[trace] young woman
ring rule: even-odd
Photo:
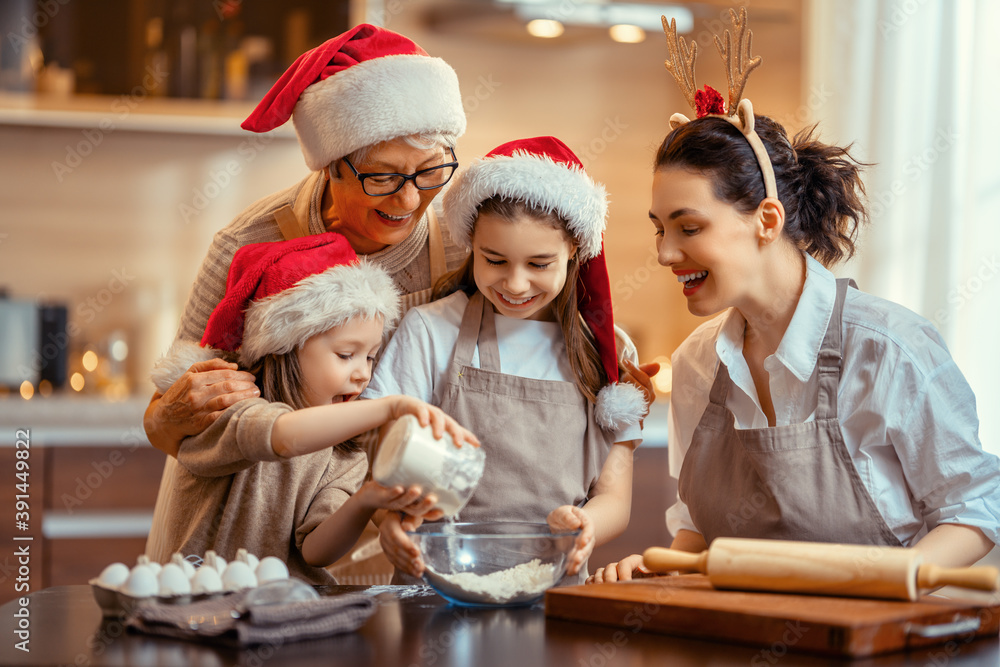
[[[355,401],[370,380],[374,356],[381,345],[384,327],[394,321],[399,311],[399,292],[386,272],[371,263],[359,262],[346,237],[332,232],[284,242],[252,244],[237,250],[230,268],[226,294],[210,317],[201,345],[177,343],[153,374],[158,386],[168,385],[193,362],[229,352],[238,353],[240,364],[258,379],[261,397],[242,400],[226,410],[205,432],[185,440],[171,479],[173,494],[163,520],[154,523],[150,541],[163,546],[150,556],[164,563],[173,552],[203,554],[210,549],[231,560],[241,546],[260,556],[272,555],[286,561],[293,575],[315,584],[336,583],[324,568],[351,549],[377,508],[423,513],[432,509],[434,497],[420,499],[420,488],[386,487],[364,480],[368,467],[365,452],[344,441],[405,414],[415,414],[423,424],[432,423],[439,438],[446,428],[458,444],[477,440],[438,409],[411,397],[389,396],[377,401]]]
[[[377,397],[400,392],[433,403],[477,433],[486,452],[484,477],[461,515],[461,521],[546,521],[558,529],[582,529],[568,573],[585,572],[585,563],[595,544],[612,539],[626,528],[630,511],[632,450],[641,434],[638,423],[647,408],[642,391],[618,382],[620,357],[635,358],[633,346],[623,335],[616,344],[602,240],[607,208],[605,190],[586,175],[576,157],[558,138],[540,137],[504,143],[459,176],[445,198],[445,218],[454,239],[472,247],[470,260],[440,286],[446,297],[408,312],[384,352],[366,396]],[[419,577],[423,567],[418,551],[405,534],[399,518],[390,514],[380,526],[384,551],[398,570]]]
[[[675,274],[693,315],[719,315],[698,328],[674,353],[669,433],[671,474],[679,478],[679,501],[666,513],[675,548],[699,552],[719,536],[766,538],[913,547],[924,552],[926,560],[949,566],[969,565],[987,553],[1000,538],[1000,464],[980,446],[974,395],[932,324],[907,309],[856,289],[852,281],[835,278],[828,267],[853,254],[858,226],[866,221],[860,167],[845,148],[820,143],[808,130],[791,139],[777,122],[754,114],[749,101],[729,97],[735,115],[726,114],[720,96],[694,121],[681,118],[657,151],[650,210],[660,262]],[[595,572],[594,581],[629,579],[643,559],[634,555]]]

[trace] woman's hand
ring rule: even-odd
[[[466,429],[439,408],[412,397],[400,395],[395,397],[390,413],[393,420],[397,419],[406,414],[411,414],[415,416],[421,426],[431,426],[434,437],[440,439],[446,431],[450,434],[456,447],[461,447],[464,442],[476,447],[480,446],[478,438],[470,431]]]
[[[557,508],[548,515],[547,522],[553,532],[565,532],[579,529],[580,533],[576,539],[573,550],[569,555],[567,573],[569,575],[576,575],[593,551],[596,542],[593,522],[589,516],[582,508],[571,505],[565,505]]]
[[[604,567],[598,569],[586,580],[585,584],[604,583],[629,580],[654,575],[643,566],[643,556],[639,554],[633,554],[617,562],[611,563]]]
[[[419,550],[406,534],[406,531],[412,531],[421,525],[423,519],[419,517],[401,517],[397,512],[388,512],[379,525],[380,535],[379,540],[383,551],[390,563],[398,570],[417,578],[421,577],[424,570],[424,563]]]
[[[217,358],[195,363],[162,395],[158,393],[154,395],[144,415],[144,428],[151,445],[169,455],[176,457],[182,440],[186,437],[199,434],[215,421],[226,409],[239,401],[261,395],[253,375],[239,370],[237,365]]]
[[[440,509],[436,509],[437,497],[432,493],[422,497],[422,488],[417,485],[412,485],[408,488],[398,485],[390,487],[384,486],[372,480],[365,482],[356,494],[363,506],[372,509],[383,509],[398,512],[404,512],[411,516],[431,521],[442,517],[443,513]]]

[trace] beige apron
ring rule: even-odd
[[[710,401],[694,433],[679,476],[679,497],[687,506],[696,527],[709,545],[715,537],[741,537],[900,546],[862,482],[844,442],[837,414],[837,397],[841,370],[842,316],[849,280],[839,279],[833,313],[822,344],[818,362],[819,387],[815,421],[805,423],[756,429],[736,429],[734,414],[725,406],[730,380],[727,367],[720,363],[710,394]]]
[[[467,506],[460,513],[460,521],[517,521],[544,522],[551,511],[562,505],[582,505],[599,475],[613,443],[613,434],[604,432],[595,421],[594,407],[572,382],[525,378],[501,372],[493,306],[478,291],[467,305],[452,360],[441,396],[441,409],[462,424],[474,424],[486,456],[486,467],[482,478]],[[579,575],[568,583],[581,583],[587,577],[585,562]],[[480,369],[470,365],[478,344]]]

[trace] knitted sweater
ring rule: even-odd
[[[278,417],[293,410],[290,406],[254,398],[232,405],[202,434],[185,439],[172,472],[173,493],[169,497],[165,521],[154,523],[149,541],[160,549],[149,555],[159,562],[168,562],[172,553],[204,555],[210,548],[227,560],[232,560],[241,546],[259,557],[275,556],[286,562],[292,575],[316,585],[336,584],[335,579],[324,568],[307,565],[300,551],[303,540],[318,524],[336,511],[361,486],[369,466],[364,451],[347,451],[342,447],[331,447],[312,454],[286,459],[275,454],[270,443],[271,430]]]
[[[201,340],[209,317],[225,294],[227,276],[233,256],[240,247],[254,243],[279,241],[283,239],[274,212],[295,200],[300,190],[310,182],[312,174],[295,185],[254,203],[216,234],[195,280],[182,316],[178,338],[197,342]],[[425,215],[405,240],[365,257],[385,268],[404,295],[431,288],[428,234],[428,223]],[[308,230],[311,235],[326,232],[321,213],[321,204],[326,182],[326,178],[317,178],[310,198]],[[446,227],[442,224],[441,228],[448,271],[457,268],[465,258],[466,252],[455,245]]]

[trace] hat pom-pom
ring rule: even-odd
[[[154,364],[151,374],[151,379],[158,392],[165,393],[194,363],[222,357],[222,353],[218,350],[187,340],[176,340],[171,346],[165,355]]]
[[[608,385],[601,389],[597,396],[595,415],[597,421],[605,430],[618,431],[627,426],[636,424],[648,413],[648,406],[644,393],[633,385],[628,383],[616,383]]]

